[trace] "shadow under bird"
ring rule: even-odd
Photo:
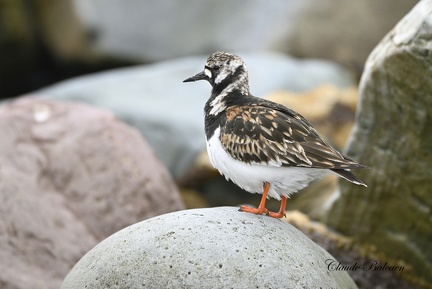
[[[220,173],[248,192],[263,194],[258,209],[242,205],[239,210],[256,214],[266,214],[275,218],[284,217],[287,198],[292,194],[306,187],[310,182],[331,172],[357,185],[367,186],[352,173],[351,169],[368,168],[342,154],[321,139],[317,132],[305,118],[291,109],[280,104],[256,97],[250,94],[246,65],[239,56],[224,52],[216,52],[208,57],[203,71],[183,81],[192,82],[200,80],[207,80],[212,86],[211,95],[204,107],[205,117],[205,132],[208,155],[213,166],[218,169]],[[270,212],[265,206],[268,196],[281,201],[279,212]]]

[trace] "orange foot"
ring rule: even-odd
[[[243,206],[245,205],[241,206],[240,207],[239,211],[244,212],[246,212],[256,214],[269,214],[269,211],[265,207],[261,208],[254,208],[247,206]]]
[[[265,206],[269,189],[270,187],[270,183],[266,182],[265,182],[263,186],[263,192],[261,200],[259,205],[258,208],[253,208],[246,206],[241,206],[239,210],[239,211],[252,213],[257,214],[268,214],[269,211],[268,210]]]
[[[287,197],[282,196],[282,199],[279,211],[278,213],[268,211],[270,212],[266,213],[271,217],[276,218],[281,218],[286,216],[285,212]]]
[[[270,187],[270,183],[266,182],[265,181],[263,188],[263,192],[261,200],[259,205],[258,208],[253,208],[246,206],[241,206],[239,210],[239,211],[252,213],[255,214],[265,214],[271,217],[276,218],[281,218],[285,216],[285,210],[287,198],[283,196],[282,199],[280,208],[278,213],[268,211],[268,210],[265,206],[269,189]]]

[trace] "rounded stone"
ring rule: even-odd
[[[118,232],[101,242],[84,256],[69,273],[60,288],[231,288],[357,288],[347,272],[328,269],[328,260],[335,260],[332,256],[291,225],[282,220],[254,214],[239,212],[237,208],[229,207],[197,209],[176,212],[155,217],[130,226]]]

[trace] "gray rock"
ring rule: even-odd
[[[341,194],[328,213],[328,221],[330,225],[347,234],[357,236],[362,240],[375,245],[378,250],[386,254],[389,258],[402,260],[413,267],[412,273],[425,279],[432,285],[432,221],[431,217],[432,199],[430,194],[432,186],[432,140],[431,136],[432,120],[432,0],[423,0],[408,14],[395,27],[379,44],[368,58],[360,87],[361,102],[356,126],[349,145],[348,153],[361,162],[372,167],[372,169],[358,172],[359,177],[370,187],[366,189],[341,183]]]
[[[290,54],[302,57],[309,57],[332,59],[350,65],[361,73],[363,65],[372,49],[397,22],[416,4],[419,0],[406,0],[402,1],[386,0],[374,1],[376,0],[349,1],[331,0],[321,1],[305,0],[306,4],[297,14],[293,23],[288,41],[283,40]]]
[[[120,5],[114,1],[83,0],[85,1],[75,1],[78,14],[87,28],[95,34],[94,48],[107,54],[144,60],[157,61],[175,57],[209,53],[216,49],[243,50],[266,50],[281,38],[286,38],[286,33],[301,1],[293,1],[275,0],[268,3],[252,0],[203,2],[198,0],[188,0],[182,3],[174,2],[160,2],[136,0],[131,0]]]
[[[80,257],[101,240],[116,231],[140,220],[164,213],[182,209],[183,205],[176,187],[169,174],[137,131],[120,122],[109,112],[86,105],[27,98],[3,105],[0,109],[0,261],[0,288],[5,289],[51,289],[58,288],[67,273]]]
[[[249,51],[276,50],[307,57],[334,59],[362,65],[371,49],[396,22],[401,17],[414,6],[417,0],[396,1],[392,0],[367,0],[351,2],[342,2],[338,0],[315,1],[311,0],[274,0],[265,2],[257,0],[230,0],[210,1],[188,0],[181,3],[173,1],[130,0],[126,3],[114,1],[88,0],[74,1],[77,8],[77,13],[84,25],[94,36],[93,49],[113,56],[154,61],[194,54],[205,54],[222,49],[232,51],[244,50]]]
[[[203,126],[203,107],[210,94],[210,84],[202,82],[192,85],[188,83],[181,83],[184,79],[202,70],[206,60],[207,56],[200,56],[162,62],[152,65],[121,69],[81,77],[60,83],[35,93],[43,97],[67,100],[84,101],[113,111],[117,117],[138,128],[163,162],[176,178],[183,175],[190,166],[201,149],[205,148]],[[348,87],[354,83],[352,76],[345,70],[332,62],[315,60],[297,60],[281,54],[269,53],[258,53],[254,54],[241,54],[246,62],[250,73],[250,79],[251,91],[256,95],[262,97],[274,90],[282,90],[299,91],[308,90],[325,83],[331,83],[340,87]]]
[[[85,288],[224,288],[358,288],[346,272],[329,270],[326,261],[334,258],[291,225],[279,219],[239,212],[238,208],[228,207],[219,208],[187,210],[159,216],[136,224],[122,230],[106,239],[86,254],[74,267],[67,276],[62,285],[61,289]]]

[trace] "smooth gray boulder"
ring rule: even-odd
[[[423,0],[390,31],[369,56],[360,85],[360,108],[355,128],[349,144],[348,155],[372,168],[358,172],[359,177],[368,185],[367,189],[359,188],[341,181],[341,194],[328,213],[327,223],[345,234],[356,236],[359,240],[372,244],[389,258],[403,261],[412,267],[412,275],[423,278],[432,287],[432,200],[431,196],[432,180],[432,54],[432,0]]]
[[[235,207],[220,207],[216,208],[187,210],[163,215],[135,224],[120,231],[101,242],[84,256],[68,274],[62,285],[61,289],[84,288],[229,288],[357,288],[353,281],[345,271],[329,270],[327,260],[334,258],[291,225],[280,219],[240,212]]]

